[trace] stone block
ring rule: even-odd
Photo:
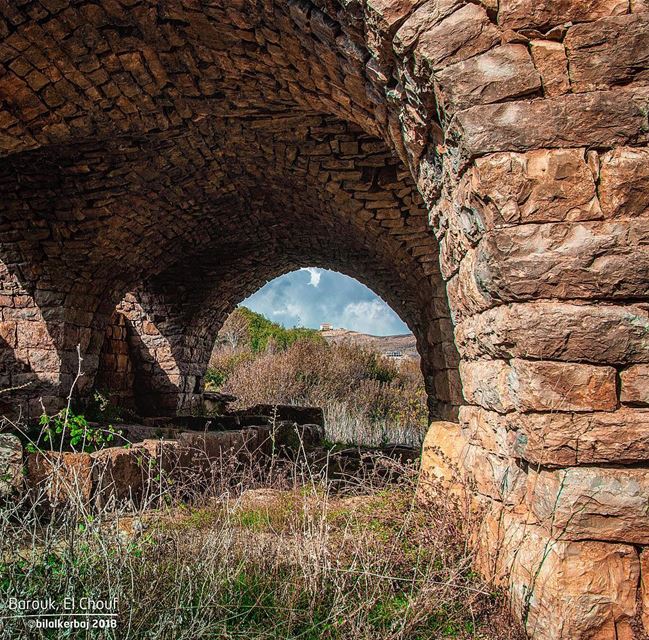
[[[92,480],[95,487],[97,506],[101,508],[109,507],[110,508],[137,505],[142,498],[145,481],[149,469],[150,453],[144,448],[136,446],[129,448],[116,447],[103,449],[91,454],[92,464]]]
[[[527,472],[512,458],[504,458],[493,454],[480,446],[468,444],[463,451],[460,461],[466,485],[473,491],[477,491],[480,495],[513,507],[519,506],[526,496]]]
[[[541,89],[540,77],[525,46],[518,44],[509,44],[493,48],[486,52],[448,66],[434,74],[436,94],[440,107],[449,115],[475,105],[492,103],[531,94]]]
[[[465,490],[461,478],[462,460],[467,444],[466,440],[458,423],[446,421],[432,421],[428,430],[422,448],[420,468],[420,482],[418,488],[419,496],[423,498],[427,495],[448,492],[457,496],[465,496]]]
[[[485,230],[533,222],[554,222],[602,219],[602,215],[597,198],[593,175],[586,161],[584,151],[580,149],[559,149],[534,151],[522,154],[516,153],[497,153],[476,160],[475,167],[470,171],[471,205],[475,201],[483,219]]]
[[[526,501],[539,523],[555,537],[570,540],[602,540],[644,545],[649,544],[649,511],[647,507],[647,497],[649,493],[649,470],[644,468],[575,467],[563,470],[550,470],[530,471]]]
[[[493,508],[484,521],[480,531],[480,551],[478,555],[478,566],[483,574],[501,584],[509,594],[514,612],[523,621],[527,633],[536,640],[633,640],[633,625],[637,610],[636,599],[640,568],[637,551],[632,546],[591,541],[579,542],[553,539],[542,528],[529,524],[524,517],[504,509]]]
[[[436,0],[432,2],[423,2],[410,14],[397,31],[393,40],[393,48],[397,55],[403,55],[410,51],[416,44],[421,34],[427,32],[447,16],[457,9],[461,4],[460,0]]]
[[[535,39],[530,41],[530,49],[534,64],[541,76],[544,96],[549,97],[553,97],[565,94],[570,91],[570,83],[568,71],[568,64],[565,49],[562,43],[549,40]]]
[[[630,221],[615,221],[521,225],[487,233],[474,251],[475,255],[465,268],[463,263],[458,274],[462,278],[473,278],[481,290],[479,298],[463,303],[468,309],[483,304],[483,299],[491,297],[506,302],[518,302],[533,298],[589,299],[594,295],[620,301],[649,295],[649,219],[637,219]],[[464,286],[470,294],[472,284]]]
[[[649,141],[649,131],[646,114],[649,103],[649,87],[640,86],[576,95],[569,94],[541,100],[507,102],[502,104],[478,105],[457,113],[451,124],[451,136],[458,140],[461,154],[469,159],[490,153],[505,151],[521,152],[542,148],[610,147],[628,144],[642,144]],[[615,121],[615,128],[609,125]]]
[[[622,403],[633,405],[641,405],[645,406],[649,405],[649,364],[642,364],[629,367],[620,373],[621,389],[620,399]]]
[[[72,506],[89,504],[91,497],[93,485],[93,461],[90,455],[85,453],[61,452],[41,452],[28,454],[26,467],[27,473],[27,485],[35,501],[41,506],[44,498],[50,506],[58,506],[65,505]]]
[[[603,154],[600,159],[599,201],[603,212],[608,218],[619,217],[631,218],[649,214],[649,193],[645,186],[649,180],[649,149],[622,147]]]
[[[550,467],[612,463],[621,464],[645,463],[649,458],[649,411],[623,408],[613,412],[569,413],[511,414],[500,420],[508,431],[512,454],[522,458],[532,464]]]
[[[570,67],[570,81],[573,92],[585,92],[606,89],[612,86],[645,81],[649,78],[649,14],[641,13],[607,18],[594,22],[575,25],[569,28],[564,43]]]
[[[557,302],[531,302],[522,304],[514,303],[493,308],[464,320],[455,329],[456,344],[461,355],[466,359],[474,359],[485,355],[506,359],[514,357],[583,362],[598,364],[624,364],[649,361],[649,312],[639,306],[592,305],[586,304],[580,305]]]
[[[485,10],[476,4],[466,4],[439,22],[421,30],[413,53],[416,65],[424,75],[428,74],[486,51],[498,43],[499,39],[498,29],[490,21]],[[401,32],[397,32],[397,41],[400,37]]]
[[[569,22],[588,22],[611,16],[622,15],[627,12],[628,3],[624,0],[500,0],[498,19],[499,25],[504,28],[519,29],[531,28],[536,29],[544,29]]]
[[[574,411],[613,410],[617,407],[616,371],[611,367],[601,367],[582,364],[512,359],[511,363],[499,360],[461,361],[460,372],[466,401],[500,413],[515,411]]]

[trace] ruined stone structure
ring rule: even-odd
[[[16,0],[0,4],[0,261],[0,374],[6,411],[20,405],[27,414],[59,405],[77,373],[77,344],[84,359],[76,393],[88,393],[96,381],[116,380],[144,413],[188,410],[200,397],[204,372],[218,324],[240,300],[274,276],[312,264],[342,271],[372,286],[403,318],[416,334],[434,418],[429,442],[443,450],[468,477],[487,519],[479,537],[483,570],[509,586],[513,605],[534,638],[640,639],[649,619],[649,470],[649,149],[649,3],[643,0],[135,0]]]

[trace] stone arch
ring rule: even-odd
[[[639,616],[649,617],[646,591],[639,591],[641,567],[648,565],[649,523],[646,515],[648,370],[647,134],[647,3],[641,0],[455,2],[298,0],[281,3],[252,0],[204,4],[171,0],[164,3],[53,3],[3,8],[1,24],[0,186],[5,204],[0,229],[2,272],[2,331],[5,384],[35,379],[48,385],[48,397],[56,400],[74,373],[76,344],[81,344],[88,370],[94,371],[108,318],[125,293],[140,284],[157,295],[156,277],[180,275],[183,257],[197,259],[225,246],[219,239],[236,237],[236,211],[290,259],[283,230],[273,231],[282,198],[303,213],[334,202],[339,214],[322,220],[354,220],[352,239],[374,257],[386,243],[398,249],[385,268],[400,277],[418,269],[430,283],[431,300],[419,306],[433,316],[431,344],[439,342],[447,306],[454,323],[464,398],[458,424],[435,422],[430,438],[447,443],[462,472],[472,476],[477,499],[488,511],[482,548],[503,550],[483,563],[501,577],[509,570],[512,601],[535,638],[631,638]],[[411,174],[407,210],[368,225],[385,231],[366,240],[368,207],[348,208],[347,181],[380,186],[381,167],[395,166],[382,157],[380,166],[352,163],[341,146],[321,145],[322,127],[339,127],[345,143],[361,143],[362,159],[391,152]],[[309,176],[309,188],[283,177]],[[343,163],[328,169],[323,159]]]

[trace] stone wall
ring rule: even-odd
[[[75,378],[79,343],[86,372],[76,390],[86,394],[93,384],[108,319],[129,291],[141,363],[148,363],[140,391],[154,405],[182,411],[199,394],[210,341],[233,306],[270,278],[300,266],[317,265],[342,270],[370,285],[394,307],[417,336],[433,415],[459,423],[435,423],[430,438],[447,444],[455,464],[469,476],[475,499],[488,514],[480,541],[484,569],[508,584],[514,605],[534,638],[632,638],[649,619],[646,588],[647,417],[649,261],[648,251],[649,7],[644,0],[483,0],[319,0],[200,2],[188,0],[95,3],[58,1],[3,6],[0,24],[0,185],[4,208],[0,228],[2,272],[1,375],[5,386],[21,386],[15,400],[37,408],[41,396],[54,406]]]
[[[119,407],[131,409],[135,409],[135,377],[136,373],[131,352],[129,336],[129,327],[127,318],[123,313],[115,312],[112,316],[106,329],[104,341],[100,352],[97,373],[94,383],[96,389],[112,404]]]

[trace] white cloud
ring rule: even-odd
[[[325,269],[317,268],[307,268],[288,273],[269,282],[241,304],[287,327],[298,325],[317,329],[321,323],[327,322],[339,327],[375,335],[390,335],[408,332],[408,328],[384,301],[368,288],[351,277]],[[309,273],[309,279],[305,278],[304,272]]]
[[[321,279],[321,272],[317,268],[309,267],[301,269],[301,271],[305,271],[310,274],[310,278],[309,285],[313,287],[318,287]]]
[[[371,333],[377,335],[382,335],[389,334],[394,331],[395,321],[399,322],[397,316],[387,304],[377,297],[373,300],[369,301],[353,302],[346,305],[342,311],[341,316],[341,321],[344,327],[353,330],[365,333]]]

